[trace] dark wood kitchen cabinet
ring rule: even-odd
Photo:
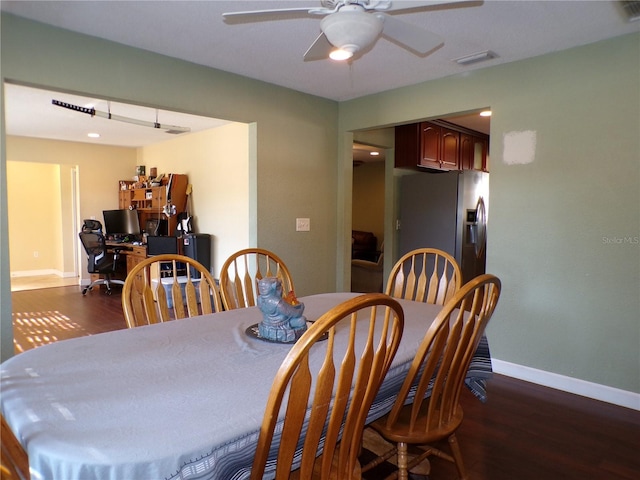
[[[472,169],[477,170],[487,171],[488,136],[441,121],[435,121],[402,125],[395,128],[395,167],[406,169],[419,169],[423,168],[443,171]]]
[[[417,169],[420,157],[420,123],[395,126],[395,167],[406,169]]]
[[[458,161],[459,155],[459,149],[460,135],[458,131],[429,122],[424,122],[420,124],[420,136],[421,152],[419,166],[423,167],[441,170],[459,170],[459,165]]]
[[[460,133],[460,159],[459,157],[460,170],[469,170],[488,171],[487,157],[488,151],[488,138],[466,133]]]
[[[416,169],[420,167],[441,170],[458,170],[459,136],[458,131],[429,122],[411,124],[398,126],[395,130],[395,168],[405,168]]]

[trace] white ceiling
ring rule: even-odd
[[[330,60],[304,62],[302,56],[319,34],[320,17],[307,15],[269,16],[270,21],[226,24],[221,17],[224,12],[278,8],[320,6],[319,0],[274,1],[19,1],[1,0],[0,7],[2,11],[52,25],[257,79],[337,101],[343,101],[399,87],[532,57],[634,32],[640,31],[640,22],[627,22],[619,1],[502,1],[468,2],[449,8],[420,8],[396,17],[444,37],[444,46],[421,58],[382,37],[370,49],[350,63],[337,63]],[[38,136],[37,128],[51,136],[67,130],[67,123],[81,117],[96,124],[100,120],[114,127],[121,122],[105,120],[51,106],[51,92],[42,95],[10,85],[6,92],[6,133],[19,135],[28,127],[28,136]],[[182,125],[195,129],[208,128],[201,120],[148,108],[125,106],[89,98],[58,95],[60,100],[72,103],[98,101],[97,109],[154,122]],[[459,66],[453,59],[486,50],[494,51],[499,58],[467,66]],[[169,134],[149,128],[122,124],[129,133],[134,129],[142,129],[164,140]],[[121,142],[142,142],[149,140],[128,140]],[[48,114],[57,116],[53,122]]]
[[[186,127],[193,133],[221,126],[229,122],[213,118],[203,117],[108,101],[93,97],[87,97],[5,83],[6,132],[10,135],[23,136],[136,148],[157,143],[175,138],[175,134],[171,134],[164,130],[91,115],[52,105],[52,99],[87,108],[94,108],[100,112],[110,112],[113,116],[117,116],[149,123]],[[100,133],[100,138],[88,138],[88,133]]]

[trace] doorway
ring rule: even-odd
[[[89,95],[84,96],[4,82],[5,129],[7,144],[7,164],[12,163],[19,166],[7,172],[8,206],[11,280],[13,289],[45,288],[61,285],[77,285],[84,274],[83,269],[85,254],[78,241],[78,233],[81,223],[80,206],[94,214],[118,197],[111,185],[125,176],[109,177],[98,172],[102,165],[100,159],[115,157],[122,163],[133,162],[139,148],[175,138],[175,134],[159,129],[95,117],[53,105],[53,100],[63,100],[87,109],[91,100],[97,110],[114,110],[122,117],[138,119],[154,119],[165,125],[187,125],[192,134],[233,123],[224,120],[185,114],[98,99]],[[87,134],[97,131],[103,133],[101,138],[90,138]],[[80,204],[81,185],[85,196]],[[73,165],[63,164],[68,159],[77,164]],[[45,199],[45,192],[52,192]],[[82,172],[83,184],[79,180]]]
[[[79,283],[77,228],[78,219],[77,176],[76,165],[52,164],[32,162],[7,161],[7,189],[11,279],[11,290],[15,291],[74,285]]]
[[[385,201],[385,149],[377,146],[360,143],[353,143],[352,219],[351,291],[364,293],[375,292],[383,292],[383,264]]]
[[[426,175],[418,170],[408,170],[397,168],[391,168],[393,179],[386,179],[387,188],[392,187],[393,192],[385,192],[385,188],[380,188],[376,194],[369,191],[364,194],[357,184],[362,164],[354,160],[361,144],[374,144],[378,146],[384,145],[388,149],[390,158],[395,146],[395,126],[353,133],[354,142],[353,157],[354,155],[353,174],[352,205],[352,230],[362,225],[361,217],[359,212],[361,208],[369,214],[371,210],[376,209],[383,218],[382,235],[379,242],[380,250],[387,250],[389,258],[385,258],[386,269],[382,269],[387,273],[400,255],[399,238],[403,226],[400,209],[400,200],[402,185],[402,177],[409,175]],[[440,117],[439,119],[465,129],[481,133],[485,135],[490,135],[490,116],[480,116],[480,112],[489,109],[484,108],[464,113],[458,113]],[[388,175],[383,167],[380,175],[384,179]],[[377,194],[376,201],[372,196]],[[393,163],[394,158],[388,160]],[[388,238],[383,237],[385,232]],[[385,203],[385,196],[392,198],[387,198]]]

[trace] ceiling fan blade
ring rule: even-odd
[[[291,14],[308,14],[312,7],[301,7],[299,8],[277,9],[234,12],[223,13],[222,16],[226,22],[232,22],[236,23],[257,21],[274,19],[269,17],[281,16]]]
[[[314,42],[304,54],[304,61],[310,61],[323,60],[329,57],[329,53],[335,48],[328,40],[324,33],[321,33]]]
[[[441,6],[445,7],[459,3],[482,4],[482,1],[458,0],[423,0],[425,1],[417,0],[391,0],[391,6],[384,11],[391,11],[396,12],[402,10],[410,10]]]
[[[382,35],[415,51],[423,55],[433,50],[444,43],[442,38],[438,35],[423,29],[413,24],[408,23],[391,16],[380,13],[375,14],[381,16],[384,21]]]

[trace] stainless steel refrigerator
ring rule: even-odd
[[[463,283],[485,272],[487,223],[489,192],[489,173],[468,170],[460,172],[456,171],[437,173],[419,173],[402,176],[400,183],[399,217],[397,222],[400,256],[416,248],[429,247],[441,249],[453,255],[460,266],[463,274]]]

